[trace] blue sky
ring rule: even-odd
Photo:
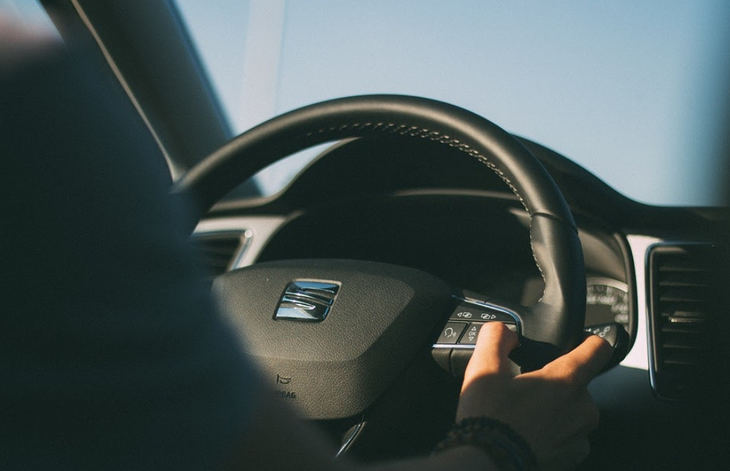
[[[624,194],[640,201],[658,204],[701,205],[717,203],[718,171],[721,158],[717,143],[729,124],[721,119],[727,102],[730,74],[730,2],[722,0],[605,1],[371,0],[176,0],[236,133],[282,112],[319,100],[364,93],[399,93],[424,96],[447,101],[479,113],[508,130],[550,146],[590,170]],[[260,181],[266,190],[275,191],[312,155],[306,153],[261,174]],[[0,0],[0,10],[18,15],[29,25],[48,25],[35,1]]]

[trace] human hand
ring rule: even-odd
[[[597,336],[590,336],[579,346],[536,371],[513,376],[509,356],[510,352],[518,346],[518,337],[501,323],[495,322],[482,326],[473,356],[467,366],[457,412],[457,422],[464,418],[486,416],[500,421],[508,425],[528,442],[536,456],[541,469],[568,469],[576,466],[587,457],[590,449],[587,434],[598,426],[599,412],[587,390],[587,385],[609,360],[612,353],[610,346]]]

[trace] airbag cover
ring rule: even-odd
[[[449,289],[441,280],[421,271],[393,265],[361,261],[316,259],[269,262],[230,272],[218,277],[214,283],[213,290],[229,320],[243,339],[244,349],[263,370],[265,380],[276,395],[291,402],[306,417],[316,419],[345,418],[363,411],[387,388],[419,351],[430,346],[437,322],[445,318],[452,303]],[[273,319],[287,284],[298,280],[336,282],[341,284],[330,312],[322,322],[303,322],[292,320]]]

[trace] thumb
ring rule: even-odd
[[[583,343],[570,352],[556,359],[544,367],[545,370],[557,375],[562,378],[568,378],[577,388],[585,387],[603,368],[611,358],[613,351],[608,342],[595,335],[591,335],[584,340]]]
[[[485,375],[512,375],[511,370],[509,355],[512,350],[517,347],[519,343],[517,334],[511,331],[502,322],[490,322],[483,325],[479,333],[475,349],[466,369],[463,388],[467,387],[474,380]]]

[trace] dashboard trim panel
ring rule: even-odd
[[[652,389],[655,390],[655,360],[651,349],[650,302],[649,296],[648,257],[653,247],[671,245],[703,244],[708,242],[696,240],[663,239],[655,236],[642,234],[627,234],[626,238],[630,251],[631,261],[634,271],[636,306],[636,334],[634,344],[626,357],[621,361],[620,366],[647,371]],[[202,220],[195,229],[195,233],[208,233],[237,230],[244,233],[244,242],[236,253],[231,269],[242,268],[253,264],[269,240],[288,218],[281,216],[251,216],[247,217],[224,217]],[[465,297],[456,297],[464,301],[482,305],[501,311],[515,318],[519,327],[519,318],[512,312],[498,305],[476,299]],[[448,348],[465,349],[474,348],[469,345],[449,345]],[[433,344],[433,348],[446,348],[446,345]]]

